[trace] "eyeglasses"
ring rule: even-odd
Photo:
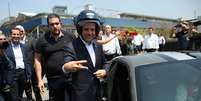
[[[6,38],[0,38],[0,40],[6,40]]]
[[[55,23],[49,23],[50,26],[59,25],[61,23],[57,22]]]

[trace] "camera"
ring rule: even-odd
[[[8,41],[3,41],[5,42],[0,43],[0,49],[6,49],[9,45]]]

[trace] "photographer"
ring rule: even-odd
[[[11,74],[12,75],[11,71],[13,67],[13,63],[10,61],[5,53],[5,49],[7,48],[9,44],[8,45],[8,40],[6,38],[4,34],[0,33],[0,101],[11,101],[10,91],[10,87],[12,79],[12,78]]]
[[[176,26],[176,36],[178,40],[179,45],[181,50],[186,50],[188,46],[189,39],[188,36],[189,24],[186,22],[182,22],[177,25]]]

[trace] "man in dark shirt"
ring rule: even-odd
[[[61,30],[61,25],[62,27],[61,21],[59,16],[55,14],[50,14],[49,16],[48,14],[47,21],[49,30],[45,35],[38,39],[36,43],[35,56],[35,66],[36,74],[38,82],[38,87],[39,87],[41,91],[43,91],[44,85],[44,83],[41,76],[42,70],[42,68],[44,68],[46,76],[48,81],[49,93],[49,100],[52,101],[64,101],[65,99],[65,90],[68,84],[65,83],[65,80],[69,78],[64,78],[69,75],[68,74],[64,75],[64,74],[61,68],[62,68],[63,62],[64,64],[63,48],[64,44],[66,44],[74,38],[74,35]],[[43,66],[41,64],[42,58],[43,60]],[[67,94],[67,96],[70,92],[68,89]],[[69,101],[68,97],[67,98],[68,100],[65,101]]]
[[[187,23],[183,22],[184,23],[179,23],[181,24],[177,25],[177,29],[176,36],[177,37],[180,48],[180,50],[186,50],[188,46],[188,40],[189,42],[188,33],[189,27]]]

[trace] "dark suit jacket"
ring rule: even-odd
[[[28,52],[26,46],[25,45],[20,43],[21,50],[22,52],[23,58],[25,69],[25,71],[27,79],[30,79],[31,77],[31,65],[29,60],[27,56],[28,56]],[[14,64],[14,68],[13,68],[15,71],[16,67],[16,63],[14,54],[11,43],[7,49],[6,48],[6,53],[8,57]]]
[[[104,67],[108,66],[106,64],[106,59],[104,58],[104,54],[101,45],[97,44],[95,40],[92,42],[96,57],[96,63],[94,68],[92,61],[88,52],[84,44],[80,38],[79,36],[78,38],[72,41],[72,42],[65,46],[64,50],[65,50],[64,56],[65,62],[68,62],[74,60],[85,60],[89,61],[85,64],[84,65],[88,67],[88,71],[87,69],[80,70],[72,73],[72,84],[73,88],[72,95],[72,101],[96,101],[99,99],[99,95],[100,85],[99,79],[97,79],[93,73],[99,69],[107,69]]]
[[[29,38],[27,37],[26,36],[25,43],[27,54],[26,59],[28,59],[28,61],[31,67],[30,66],[32,73],[34,69],[33,65],[34,67],[34,51],[35,47],[36,39],[32,38],[27,39]],[[34,71],[34,73],[35,73],[35,72]]]
[[[6,86],[4,85],[11,85],[12,81],[12,77],[13,79],[12,74],[12,70],[14,67],[14,65],[7,56],[6,53],[4,56],[0,57],[0,89],[3,89],[1,88]]]

